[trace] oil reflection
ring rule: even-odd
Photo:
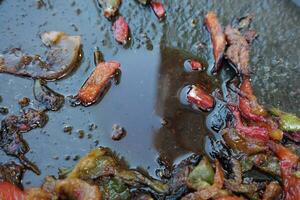
[[[184,69],[184,61],[192,58],[200,59],[186,52],[176,49],[165,47],[161,47],[161,60],[158,72],[155,111],[157,115],[161,117],[161,127],[154,132],[154,146],[158,152],[160,161],[170,166],[179,157],[191,152],[203,153],[204,149],[204,138],[208,131],[205,125],[205,118],[207,113],[193,110],[189,105],[185,105],[180,102],[179,94],[184,86],[192,84],[202,84],[210,93],[215,87],[217,82],[218,81],[207,76],[206,72],[187,72]]]

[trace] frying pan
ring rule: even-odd
[[[127,20],[130,26],[132,39],[130,45],[125,48],[117,44],[112,37],[111,22],[104,18],[95,1],[81,1],[77,0],[63,1],[47,0],[45,6],[38,9],[35,1],[28,0],[20,1],[2,0],[0,4],[0,52],[13,47],[19,47],[29,53],[37,53],[42,55],[46,48],[40,43],[39,34],[45,31],[55,30],[82,36],[82,45],[84,56],[81,65],[71,74],[62,80],[48,83],[49,87],[66,96],[75,94],[94,68],[92,53],[96,45],[100,48],[106,60],[114,59],[121,63],[122,75],[120,84],[112,87],[99,104],[88,107],[72,107],[67,103],[59,112],[49,112],[49,123],[42,129],[36,129],[23,135],[32,150],[26,156],[38,165],[43,173],[39,176],[27,171],[24,178],[25,187],[40,185],[45,175],[57,175],[58,167],[72,167],[78,158],[97,145],[108,146],[126,159],[132,167],[138,166],[148,170],[151,175],[155,176],[155,170],[159,166],[157,159],[164,161],[170,165],[177,162],[192,152],[204,153],[204,137],[209,133],[205,125],[205,113],[193,111],[181,102],[179,92],[186,85],[201,82],[210,92],[219,85],[218,77],[208,77],[206,73],[186,73],[183,69],[184,60],[194,56],[211,64],[210,43],[209,36],[203,25],[203,17],[209,9],[216,11],[223,26],[227,25],[235,18],[251,13],[256,14],[252,25],[260,35],[251,48],[251,67],[255,92],[260,102],[267,106],[275,106],[289,112],[300,114],[299,86],[300,66],[300,14],[299,1],[279,0],[222,0],[182,0],[163,1],[167,11],[167,18],[160,23],[150,9],[142,6],[133,0],[123,1],[120,12]],[[31,107],[35,107],[32,89],[33,80],[0,73],[0,95],[4,98],[0,106],[7,106],[11,114],[19,112],[18,100],[24,96],[31,98]],[[123,140],[116,142],[111,140],[111,129],[114,124],[118,124],[125,128],[128,134]],[[63,133],[63,129],[67,124],[73,127],[72,134]],[[0,161],[3,162],[14,159],[0,152]],[[82,140],[78,137],[78,130],[83,130],[86,134]],[[196,48],[200,42],[207,45],[207,48]],[[191,20],[196,21],[196,25],[192,26]],[[6,116],[0,116],[1,120]]]

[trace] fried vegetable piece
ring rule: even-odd
[[[4,54],[0,54],[0,73],[8,73],[20,76],[25,76],[35,78],[42,78],[48,80],[56,80],[61,78],[65,76],[71,72],[75,68],[80,57],[80,36],[69,36],[62,32],[50,31],[52,32],[46,32],[41,35],[42,42],[51,49],[46,53],[46,59],[44,60],[38,55],[31,55],[23,53],[20,49],[13,49],[8,52]]]
[[[211,110],[213,108],[214,104],[214,98],[208,94],[200,87],[193,85],[189,91],[188,92],[187,96],[188,102],[189,102],[195,105],[201,109],[205,111]]]
[[[25,190],[26,198],[24,199],[29,200],[51,200],[55,199],[54,195],[41,189],[42,188],[30,188]]]
[[[280,169],[279,160],[275,156],[270,154],[270,152],[266,152],[268,153],[262,153],[254,155],[249,157],[249,159],[255,166],[256,167],[262,171],[272,175],[275,176],[280,176]]]
[[[100,190],[102,193],[103,199],[116,200],[127,200],[131,199],[131,195],[129,189],[122,181],[118,179],[113,177],[113,178],[110,177],[108,178],[101,179],[100,186]]]
[[[158,18],[160,20],[161,20],[166,16],[166,12],[162,3],[160,2],[155,2],[151,1],[150,4],[151,7],[155,14]]]
[[[83,200],[100,200],[102,199],[102,195],[97,185],[92,185],[82,180],[76,178],[72,178],[61,180],[57,180],[52,177],[48,176],[47,176],[43,185],[42,188],[34,188],[28,189],[26,190],[27,196],[32,198],[28,198],[28,200],[37,199],[49,200],[56,199],[62,199]]]
[[[239,76],[250,76],[249,65],[250,54],[249,56],[250,49],[249,44],[239,31],[240,30],[230,27],[232,26],[228,26],[225,28],[225,32],[227,43],[228,43],[228,47],[225,53],[225,56],[236,69]]]
[[[68,178],[79,178],[85,180],[98,179],[96,178],[102,177],[113,176],[121,180],[128,185],[137,187],[140,186],[147,186],[151,188],[155,191],[159,193],[167,193],[169,189],[167,185],[157,180],[152,179],[147,177],[143,175],[139,172],[135,170],[129,169],[122,167],[117,157],[115,157],[111,151],[107,148],[98,148],[93,150],[84,157],[80,159],[78,163],[75,167],[73,171],[69,174]]]
[[[174,197],[180,197],[188,191],[187,181],[190,174],[195,168],[199,163],[201,157],[198,155],[194,154],[183,160],[177,165],[173,166],[173,170],[170,172],[166,169],[164,169],[165,174],[164,176],[170,177],[167,182],[170,188],[170,194]]]
[[[11,115],[5,118],[3,121],[7,127],[11,130],[15,130],[19,132],[27,132],[35,128],[41,128],[45,126],[48,121],[48,117],[46,113],[43,111],[32,109],[30,108],[21,115],[22,116]]]
[[[29,161],[25,156],[25,155],[29,150],[28,144],[26,142],[20,134],[16,127],[12,126],[8,126],[6,121],[4,119],[1,123],[0,138],[0,148],[8,155],[17,157],[25,167],[31,170],[37,174],[40,174],[40,172],[36,165]]]
[[[297,132],[299,132],[300,130],[300,118],[293,114],[284,112],[279,110],[280,109],[272,108],[270,111],[271,113],[279,118],[280,129],[284,131]]]
[[[7,182],[0,182],[0,199],[3,200],[24,200],[26,196],[24,192],[16,186],[14,184]]]
[[[222,190],[224,182],[224,173],[222,168],[218,160],[216,160],[216,169],[215,174],[213,170],[211,171],[212,168],[207,158],[204,158],[199,164],[191,173],[188,180],[187,184],[198,191],[191,193],[182,198],[183,200],[194,199],[203,199],[203,200],[220,197],[228,196],[228,192],[224,190]],[[208,181],[212,178],[213,178],[212,183],[211,185]],[[189,183],[189,180],[193,180],[194,181]]]
[[[24,172],[25,171],[23,166],[19,165],[14,162],[8,162],[10,163],[5,163],[0,165],[0,182],[9,182],[19,187],[20,188],[22,188],[22,179]]]
[[[237,133],[235,129],[231,128],[224,129],[222,133],[223,135],[223,137],[227,145],[232,149],[238,150],[247,154],[248,155],[253,155],[258,153],[263,152],[268,150],[268,148],[265,144],[254,140],[254,141],[249,138],[246,139],[242,136],[238,134]]]
[[[35,80],[34,87],[34,96],[37,101],[44,105],[47,110],[57,111],[63,106],[64,102],[64,96],[54,91],[47,86],[45,82],[39,79],[40,80]]]
[[[243,79],[240,89],[241,95],[239,95],[239,108],[241,112],[242,116],[250,120],[257,121],[265,122],[266,120],[265,118],[267,114],[266,110],[260,105],[259,105],[255,96],[253,93],[253,90],[249,78],[244,78],[246,79]]]
[[[213,47],[214,65],[211,71],[212,74],[216,73],[220,68],[221,62],[222,61],[225,49],[226,42],[224,32],[223,34],[223,30],[217,18],[216,14],[212,11],[211,11],[207,13],[204,20],[205,25],[210,33]]]
[[[245,126],[242,121],[240,114],[240,112],[235,109],[233,110],[233,114],[235,118],[235,127],[238,133],[239,134],[245,137],[246,139],[249,138],[255,139],[259,141],[263,141],[265,142],[269,140],[269,133],[267,128],[254,125]]]
[[[154,199],[150,194],[144,193],[136,193],[138,194],[134,194],[132,198],[132,200],[154,200]]]
[[[212,167],[208,158],[204,157],[201,161],[193,170],[189,175],[187,181],[187,185],[191,188],[195,189],[196,190],[201,189],[208,186],[213,184],[214,180],[214,171]]]
[[[78,100],[84,105],[87,106],[92,104],[96,102],[101,95],[101,93],[103,93],[111,78],[116,72],[120,67],[119,63],[115,61],[109,61],[107,62],[102,62],[97,65],[95,69],[79,91],[77,95]]]
[[[285,200],[298,200],[300,196],[300,178],[299,178],[294,174],[294,170],[297,166],[299,161],[299,157],[283,146],[272,141],[269,141],[268,145],[271,150],[275,153],[280,161],[281,175],[283,182]]]
[[[234,178],[230,179],[225,179],[225,187],[231,191],[241,193],[248,193],[252,194],[256,192],[258,189],[257,184],[254,183],[254,182],[250,184],[243,184],[242,181],[243,181],[242,176],[242,168],[240,163],[237,159],[233,158],[231,158],[232,167],[233,175]]]
[[[281,195],[282,190],[281,187],[278,182],[273,181],[271,182],[266,186],[266,190],[264,191],[262,200],[273,200],[277,198]]]
[[[128,39],[129,33],[129,27],[124,17],[120,16],[114,23],[112,27],[112,28],[114,35],[115,40],[120,43],[124,45],[126,44]]]
[[[131,186],[138,187],[144,186],[148,186],[149,187],[155,191],[160,194],[164,194],[168,193],[169,188],[167,184],[162,183],[162,182],[145,176],[139,172],[135,170],[131,169],[130,170],[124,169],[126,170],[121,170],[117,171],[116,177],[120,178],[123,182]]]
[[[97,186],[93,186],[84,181],[83,181],[79,179],[64,179],[66,180],[61,180],[56,183],[54,191],[62,199],[67,199],[86,200],[101,200],[102,198],[101,194],[98,187]]]
[[[300,132],[288,132],[283,134],[286,136],[291,140],[298,143],[299,141],[300,143]]]
[[[115,175],[118,167],[118,163],[117,159],[113,156],[112,152],[107,148],[97,148],[92,150],[87,154],[87,155],[82,158],[81,158],[72,171],[68,176],[68,178],[79,178],[83,180],[86,180],[95,179],[102,176],[108,176]]]
[[[103,14],[106,18],[110,18],[114,16],[117,12],[121,3],[121,0],[98,0],[99,5],[101,6],[103,10]]]

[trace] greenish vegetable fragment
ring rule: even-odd
[[[129,185],[137,187],[141,185],[150,187],[150,188],[159,193],[164,193],[162,194],[168,193],[169,189],[169,186],[160,181],[150,178],[148,178],[139,172],[135,170],[121,170],[117,172],[116,176],[122,180],[124,182]]]
[[[242,168],[242,172],[245,172],[251,170],[253,167],[253,163],[248,156],[246,157],[247,156],[243,157],[240,161],[241,166]]]
[[[213,184],[214,180],[214,171],[208,159],[209,158],[204,157],[199,164],[195,167],[193,171],[189,174],[187,182],[190,187],[197,190],[200,189],[207,187]]]
[[[79,178],[83,180],[94,180],[98,178],[113,177],[117,178],[126,184],[130,186],[138,187],[141,186],[147,186],[149,187],[158,193],[168,193],[169,189],[169,186],[160,181],[147,177],[139,172],[133,169],[129,169],[124,166],[121,166],[121,163],[118,158],[114,155],[110,149],[102,147],[93,150],[81,159],[68,176],[68,178]]]
[[[294,176],[297,176],[295,177],[300,178],[300,171],[296,171],[295,173],[294,171]]]
[[[64,179],[64,178],[68,177],[68,175],[72,172],[73,168],[59,168],[58,171],[58,175],[60,179]]]
[[[279,117],[280,130],[281,128],[284,131],[288,131],[293,132],[300,131],[300,118],[293,114],[284,112],[276,108],[273,108],[270,110],[271,114],[272,114],[278,117]]]
[[[115,175],[116,172],[118,167],[118,163],[117,159],[113,157],[112,152],[107,148],[96,148],[89,153],[81,159],[75,167],[73,171],[69,174],[68,178],[79,178],[84,180],[95,179],[101,176],[104,176]]]
[[[103,195],[103,199],[112,200],[129,200],[131,197],[129,189],[122,181],[116,178],[108,178],[110,179],[106,179],[100,184],[102,185],[101,190]]]

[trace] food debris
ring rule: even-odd
[[[22,188],[22,181],[23,175],[25,170],[23,166],[19,165],[14,162],[7,162],[9,163],[0,164],[0,182],[4,182],[6,181],[11,183],[17,186]],[[1,198],[1,194],[0,196]]]
[[[78,133],[78,138],[82,139],[83,137],[84,139],[85,133],[83,130],[78,130],[77,135]]]
[[[22,108],[28,106],[30,102],[30,99],[28,97],[25,97],[21,98],[18,102],[19,104]]]
[[[2,120],[1,122],[0,137],[0,149],[4,151],[7,155],[13,156],[18,158],[23,165],[37,174],[40,174],[40,171],[37,166],[26,158],[25,155],[29,150],[28,143],[24,140],[17,127],[12,124],[8,124],[11,122],[6,120]]]
[[[189,63],[191,69],[197,71],[204,71],[205,69],[205,68],[200,61],[194,60],[195,59],[190,59],[185,62]]]
[[[126,22],[124,17],[120,16],[114,23],[112,27],[112,29],[114,33],[114,37],[116,41],[124,45],[125,44],[126,44],[128,39],[129,33],[129,28],[127,22]]]
[[[37,110],[30,108],[22,113],[22,115],[18,116],[14,115],[10,115],[5,118],[2,122],[6,122],[4,123],[10,128],[15,129],[20,132],[27,132],[35,128],[41,128],[45,126],[48,121],[48,117],[46,113],[43,111]]]
[[[6,107],[0,107],[0,114],[5,115],[7,115],[9,113],[9,109]]]
[[[240,30],[230,27],[232,26],[226,26],[225,31],[226,39],[228,43],[228,47],[225,53],[226,58],[228,59],[231,64],[235,67],[239,76],[249,76],[250,74],[249,66],[250,54],[249,56],[250,49],[249,44],[239,31]]]
[[[43,105],[48,110],[57,111],[63,106],[65,99],[64,101],[64,96],[54,91],[48,87],[44,81],[40,80],[35,80],[34,89],[34,95],[35,99]]]
[[[103,62],[99,63],[95,69],[79,91],[77,95],[77,99],[85,106],[88,106],[96,102],[104,91],[108,84],[111,78],[115,75],[117,71],[120,67],[119,63],[115,61],[106,61],[108,62]]]
[[[248,28],[249,27],[251,23],[254,18],[254,15],[253,14],[249,14],[249,15],[244,16],[238,19],[239,22],[238,27],[240,29]]]
[[[148,4],[150,0],[138,0],[138,2],[144,5],[147,5]]]
[[[213,74],[217,72],[220,68],[221,66],[221,62],[223,58],[226,42],[224,33],[222,28],[215,13],[213,11],[209,11],[205,17],[204,21],[205,25],[210,33],[211,35],[211,39],[213,46],[214,65],[211,70],[211,74]]]
[[[243,35],[244,37],[249,44],[251,44],[253,41],[254,40],[258,37],[258,35],[255,29],[250,29],[248,30],[243,33]]]
[[[94,51],[94,63],[96,67],[100,62],[104,62],[104,57],[102,53],[99,49],[97,46]]]
[[[50,31],[52,32],[46,32],[41,35],[41,38],[44,45],[51,49],[46,53],[46,59],[43,60],[39,55],[30,55],[22,52],[21,49],[15,48],[11,49],[8,53],[0,54],[0,73],[6,73],[13,74],[19,76],[25,76],[35,78],[40,78],[48,80],[56,80],[64,77],[70,73],[77,65],[77,63],[80,59],[80,42],[81,44],[80,36],[69,36],[62,32]]]
[[[90,123],[88,127],[89,131],[93,131],[93,130],[97,129],[98,126],[94,123]]]
[[[103,14],[106,18],[110,18],[116,15],[117,12],[121,3],[121,0],[98,0],[99,5],[101,6],[103,10]]]
[[[201,109],[205,111],[211,110],[213,108],[214,104],[214,98],[205,92],[201,87],[195,86],[193,85],[189,91],[187,95],[187,98],[190,103],[194,104]]]
[[[241,112],[244,117],[250,120],[257,121],[265,122],[266,120],[265,118],[267,114],[266,110],[260,105],[258,104],[257,99],[253,93],[252,85],[251,84],[250,80],[246,78],[247,79],[244,79],[240,87],[241,95],[239,95],[239,108]]]
[[[125,137],[127,133],[125,129],[119,125],[115,124],[114,124],[112,128],[112,140],[118,141]]]
[[[161,20],[166,16],[166,12],[162,3],[161,2],[157,2],[151,1],[150,3],[151,7],[153,10],[155,14],[158,18],[160,20]]]
[[[64,125],[63,132],[70,134],[71,134],[71,133],[73,129],[73,127],[69,125],[66,125],[65,127]]]

